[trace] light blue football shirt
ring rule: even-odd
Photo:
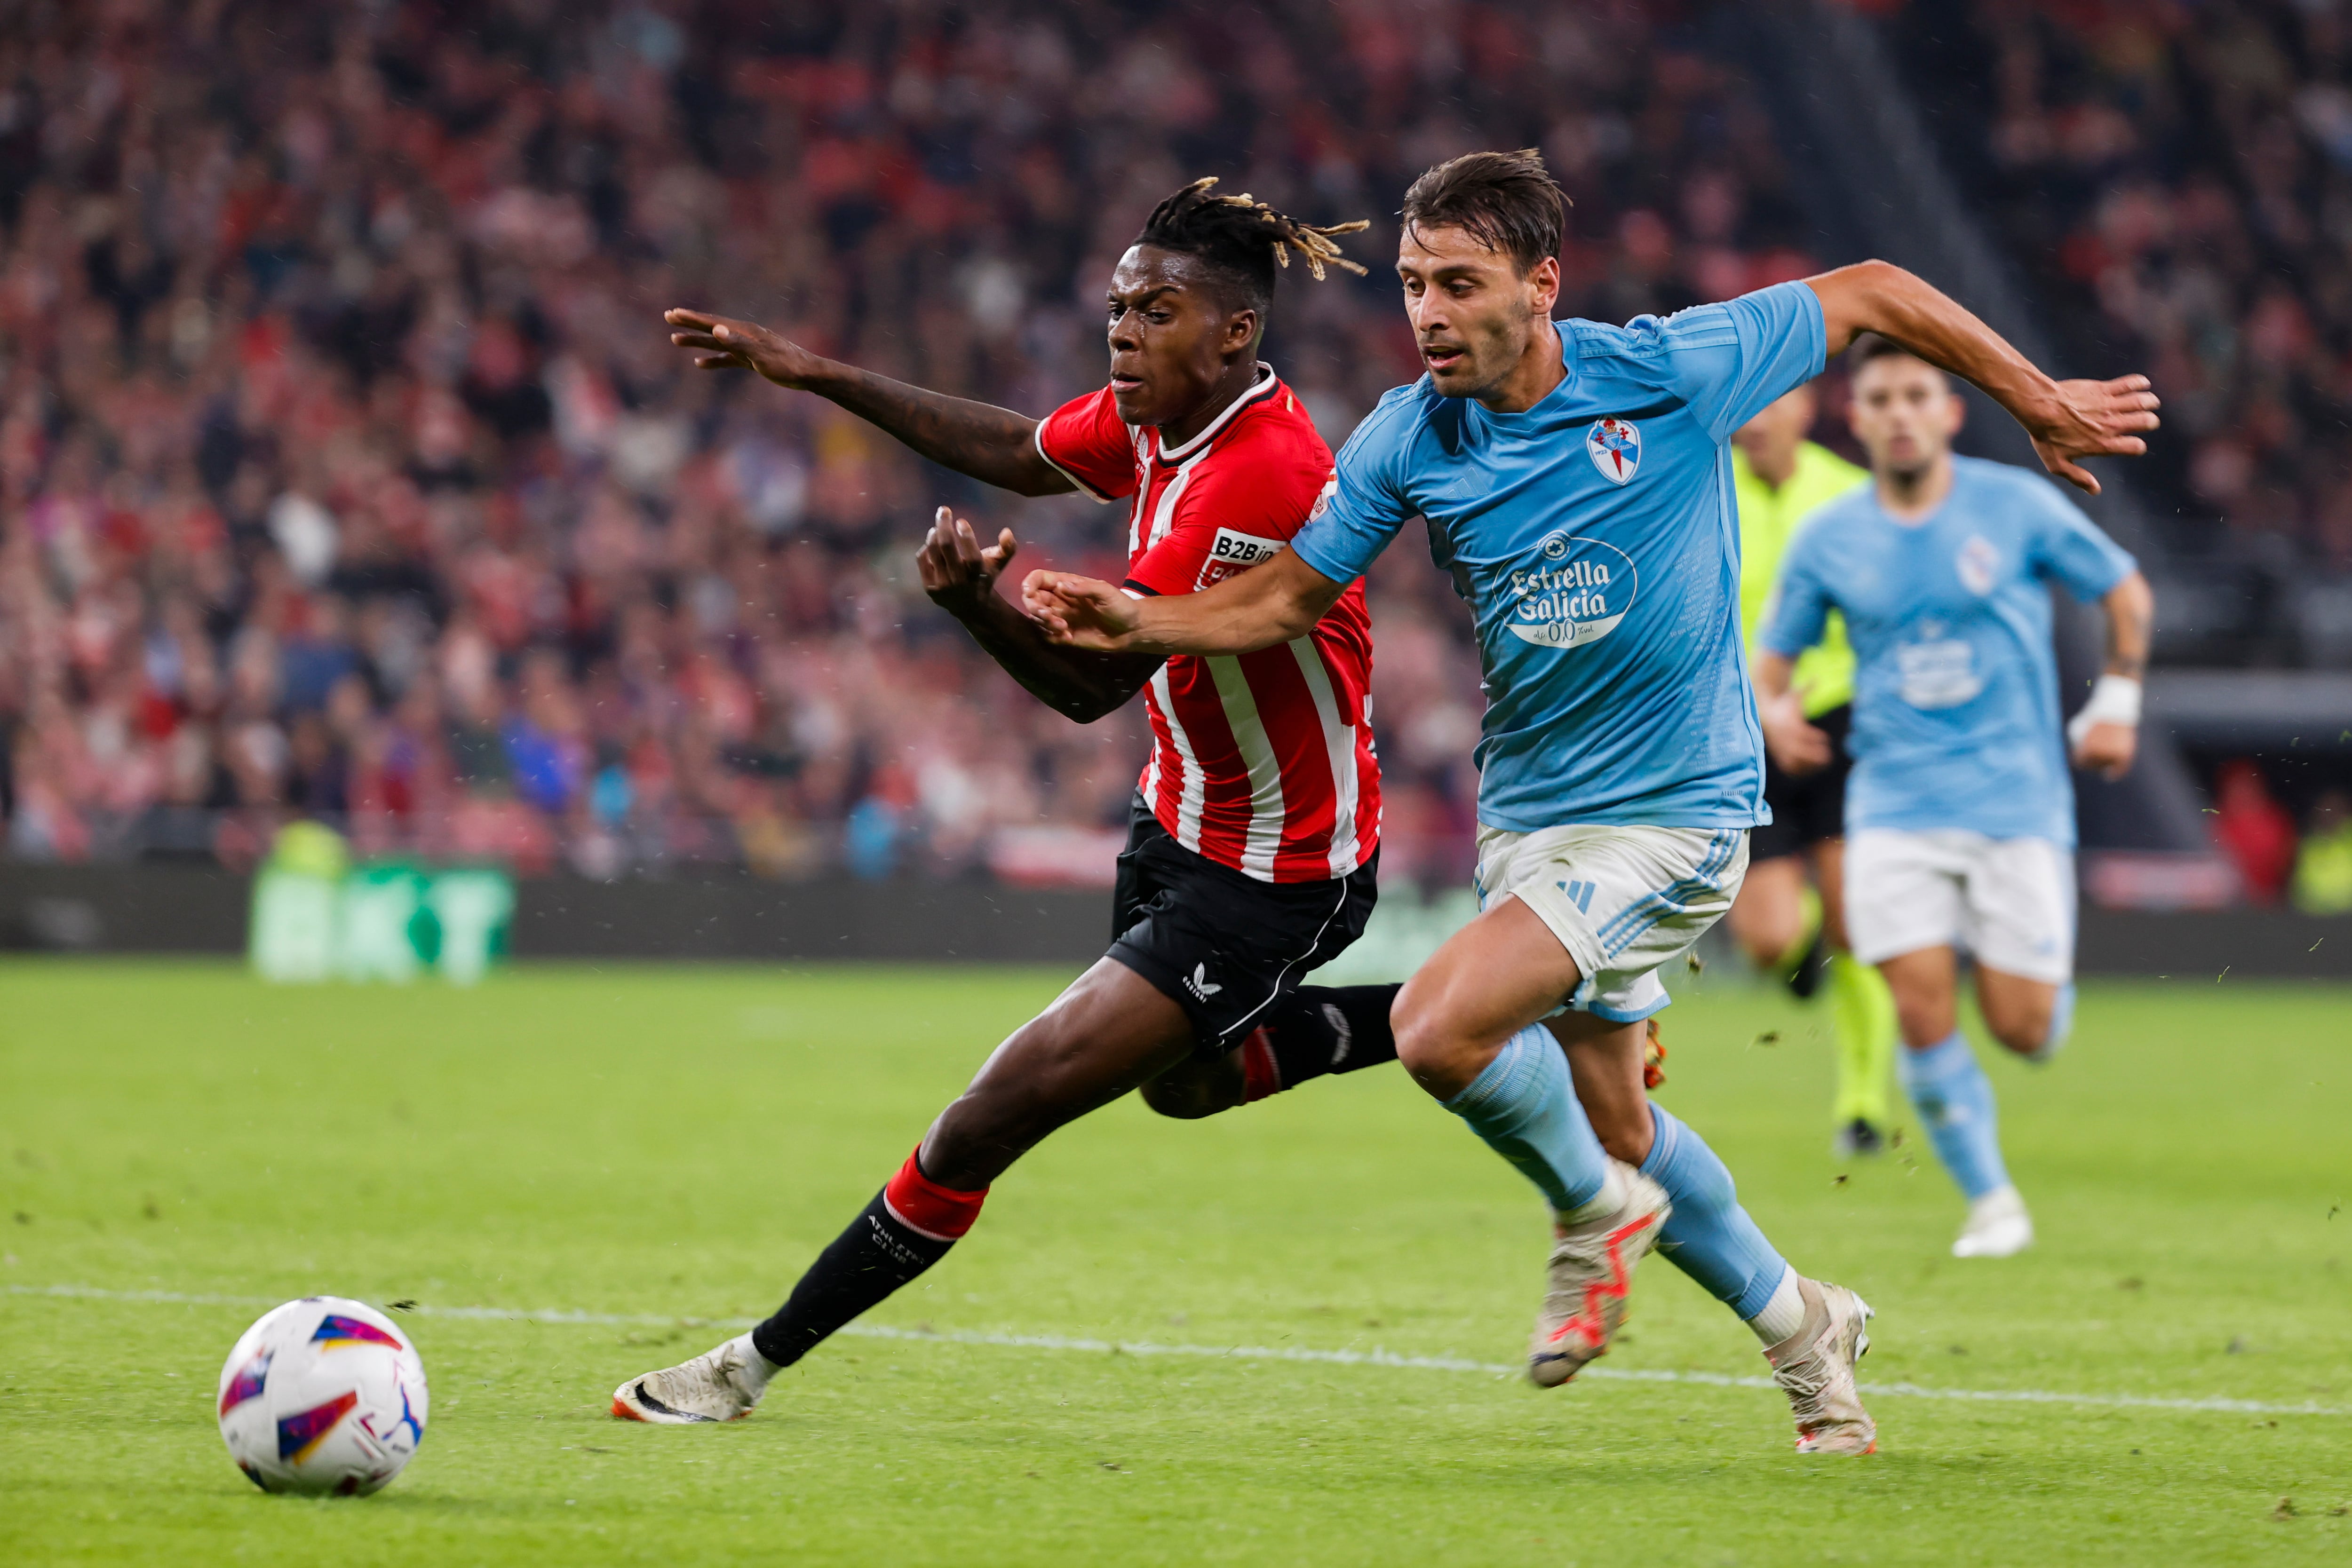
[[[1433,555],[1475,613],[1487,704],[1475,758],[1483,771],[1477,815],[1487,825],[1521,832],[1576,822],[1741,829],[1771,820],[1762,800],[1761,742],[1741,645],[1737,514],[1727,441],[1756,411],[1822,370],[1826,337],[1820,300],[1805,284],[1794,283],[1621,327],[1571,319],[1559,322],[1566,379],[1529,411],[1508,414],[1435,392],[1429,379],[1389,392],[1340,451],[1331,501],[1291,541],[1305,563],[1338,582],[1353,580],[1415,513],[1428,519]]]
[[[1955,456],[1953,490],[1933,515],[1907,526],[1882,509],[1874,486],[1863,486],[1815,511],[1790,544],[1759,645],[1791,657],[1816,641],[1828,609],[1843,612],[1858,661],[1849,749],[1854,759],[1845,803],[1848,829],[1969,830],[1993,838],[2038,837],[2071,847],[2076,839],[2073,791],[2063,739],[2048,585],[2056,582],[2082,601],[2101,598],[2135,570],[2134,559],[2106,538],[2046,479],[2018,467]]]

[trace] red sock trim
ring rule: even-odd
[[[932,1181],[920,1171],[917,1154],[911,1154],[884,1188],[884,1200],[895,1218],[934,1241],[951,1241],[961,1239],[976,1220],[988,1189],[969,1192],[948,1188]]]
[[[1283,1086],[1268,1033],[1263,1027],[1253,1031],[1241,1047],[1241,1057],[1244,1077],[1244,1103],[1253,1103],[1280,1092]]]

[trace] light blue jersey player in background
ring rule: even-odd
[[[2028,424],[2053,466],[2090,485],[2074,457],[2140,451],[2157,416],[2144,381],[2054,383],[1958,306],[1903,270],[1876,262],[1626,327],[1553,319],[1564,200],[1532,152],[1471,154],[1428,171],[1404,197],[1398,271],[1427,376],[1385,398],[1340,453],[1332,491],[1285,552],[1207,591],[1157,599],[1071,574],[1032,572],[1024,602],[1055,641],[1095,649],[1232,656],[1303,635],[1414,514],[1475,615],[1489,704],[1479,747],[1481,913],[1406,983],[1391,1010],[1400,1057],[1417,1081],[1538,1185],[1555,1211],[1549,1290],[1529,1352],[1534,1380],[1557,1385],[1605,1349],[1621,1319],[1633,1267],[1654,1242],[1750,1324],[1791,1404],[1802,1451],[1861,1454],[1874,1447],[1874,1427],[1853,1384],[1868,1311],[1851,1291],[1799,1276],[1739,1207],[1728,1172],[1694,1132],[1645,1100],[1643,1020],[1666,1001],[1654,971],[1686,949],[1732,901],[1746,863],[1746,831],[1762,819],[1760,734],[1742,655],[1729,434],[1866,329],[1890,334],[1979,383]]]
[[[1853,954],[1879,967],[1893,990],[1904,1040],[1900,1077],[1943,1163],[1971,1203],[1955,1256],[2007,1256],[2032,1243],[2032,1221],[2001,1158],[1992,1087],[1956,1024],[1957,953],[1973,956],[1980,1011],[1998,1041],[2031,1061],[2045,1061],[2065,1040],[2073,1008],[2074,807],[2068,760],[2119,777],[2133,761],[2153,597],[2133,561],[2045,480],[2020,469],[1951,455],[1963,405],[1939,370],[1881,338],[1856,346],[1850,422],[1870,455],[1874,481],[1818,509],[1790,543],[1760,636],[1755,678],[1769,740],[1780,765],[1799,772],[1827,760],[1825,737],[1804,721],[1789,690],[1793,659],[1818,639],[1829,611],[1843,612],[1858,659],[1846,810],[1847,931]],[[2106,672],[2063,739],[2048,589],[2053,584],[2107,612]]]

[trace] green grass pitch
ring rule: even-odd
[[[970,1241],[870,1322],[933,1339],[843,1336],[781,1380],[754,1420],[725,1428],[645,1428],[607,1416],[609,1389],[770,1310],[806,1260],[867,1198],[992,1043],[1052,995],[1058,977],[1033,970],[520,967],[476,989],[271,989],[222,966],[14,961],[0,967],[0,1560],[12,1563],[2352,1563],[2352,992],[2208,979],[2086,986],[2076,1042],[2047,1072],[1994,1061],[2010,1152],[2043,1239],[2017,1260],[1955,1262],[1946,1253],[1960,1204],[1914,1143],[1847,1176],[1829,1158],[1822,1017],[1763,990],[1700,991],[1668,1013],[1669,1103],[1723,1151],[1759,1219],[1801,1269],[1857,1286],[1879,1310],[1867,1381],[1948,1391],[2032,1391],[2110,1404],[1878,1396],[1882,1453],[1864,1462],[1797,1458],[1778,1394],[1719,1380],[1765,1370],[1748,1333],[1661,1260],[1641,1270],[1630,1329],[1598,1376],[1554,1393],[1480,1370],[955,1342],[954,1333],[1515,1361],[1538,1293],[1546,1228],[1531,1191],[1392,1068],[1327,1083],[1202,1124],[1160,1122],[1130,1099],[1059,1135],[1002,1182]],[[261,1496],[231,1468],[214,1428],[214,1383],[231,1340],[268,1302],[320,1291],[426,1306],[576,1311],[629,1322],[412,1317],[435,1396],[428,1440],[404,1477],[376,1499],[326,1503]],[[2242,1401],[2263,1408],[2132,1407],[2126,1398]]]

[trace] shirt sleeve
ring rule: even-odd
[[[1336,582],[1348,583],[1360,577],[1419,508],[1406,498],[1399,476],[1407,443],[1417,425],[1408,396],[1378,409],[1355,430],[1338,455],[1334,478],[1291,543],[1306,565]]]
[[[1134,433],[1119,419],[1110,389],[1107,387],[1067,402],[1037,423],[1034,443],[1043,458],[1098,504],[1132,495],[1139,484]]]
[[[1766,601],[1757,647],[1792,660],[1822,641],[1832,604],[1822,566],[1817,527],[1802,526],[1783,556],[1778,577]]]
[[[2089,602],[2102,598],[2137,568],[2135,558],[2114,542],[2051,483],[2022,474],[2023,486],[2033,497],[2036,517],[2031,566],[2038,577],[2060,583],[2077,601]]]
[[[1654,327],[1664,342],[1666,388],[1685,401],[1716,442],[1721,443],[1775,399],[1822,372],[1826,352],[1825,323],[1819,297],[1803,282],[1789,282],[1749,293],[1730,300],[1680,311]]]

